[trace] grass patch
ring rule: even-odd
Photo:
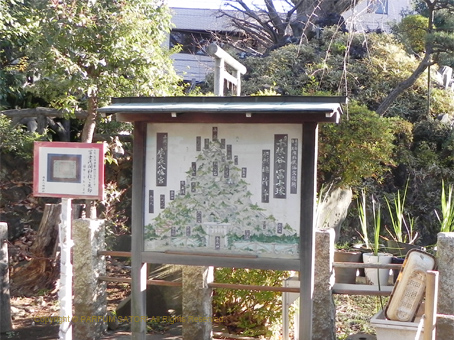
[[[345,340],[349,335],[359,333],[375,334],[375,330],[370,325],[370,320],[374,314],[381,310],[381,306],[380,297],[372,296],[339,295],[335,293],[334,298],[336,306],[336,335],[338,340]],[[390,297],[381,297],[382,303],[385,306],[389,298]]]

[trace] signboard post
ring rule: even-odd
[[[59,340],[72,340],[72,277],[71,248],[73,244],[71,237],[71,206],[72,198],[95,199],[102,199],[103,193],[104,171],[104,144],[55,142],[35,142],[34,149],[34,168],[33,191],[34,196],[47,197],[61,197],[61,218],[59,226],[60,266],[59,296],[60,312]]]

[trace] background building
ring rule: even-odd
[[[206,54],[204,48],[224,35],[228,35],[231,38],[240,37],[242,33],[234,28],[227,17],[221,16],[218,9],[189,8],[171,7],[173,28],[166,43],[171,48],[177,45],[181,45],[181,52],[174,54],[172,57],[176,71],[186,82],[195,83],[203,82],[208,74],[213,73],[214,59]],[[347,30],[352,31],[390,30],[390,23],[399,21],[411,9],[411,0],[362,0],[354,9],[347,11],[343,15],[347,22]]]

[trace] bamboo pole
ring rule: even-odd
[[[425,308],[424,331],[423,340],[432,340],[436,339],[436,325],[437,313],[438,291],[438,279],[439,273],[436,271],[427,271],[426,278],[426,289]]]
[[[226,289],[247,290],[266,291],[287,292],[299,293],[299,288],[272,286],[247,285],[239,284],[217,283],[209,283],[207,287],[217,289],[222,288]],[[147,285],[172,286],[179,287],[177,286],[182,286],[182,282],[174,282],[162,280],[147,280]],[[131,283],[131,279],[129,278],[110,277],[106,276],[100,276],[98,279],[102,281],[110,282],[127,283]]]
[[[115,257],[132,257],[131,252],[121,251],[98,251],[98,255],[112,256]]]
[[[337,268],[369,268],[390,269],[400,269],[402,268],[402,264],[389,264],[369,263],[364,263],[344,262],[334,262],[333,266]]]

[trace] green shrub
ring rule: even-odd
[[[400,23],[395,26],[394,31],[402,40],[405,45],[408,46],[411,51],[418,53],[424,52],[428,26],[429,22],[428,18],[418,14],[416,15],[409,15],[403,18]]]
[[[45,140],[45,136],[37,133],[28,133],[21,125],[13,126],[11,124],[11,120],[6,116],[0,113],[0,150],[4,153],[11,153],[17,156],[26,160],[31,160],[33,157],[33,145],[34,141]]]
[[[319,171],[323,182],[337,181],[345,185],[357,185],[367,178],[373,178],[379,181],[392,165],[396,164],[395,155],[401,144],[407,144],[411,139],[410,128],[411,124],[397,118],[383,118],[363,106],[353,103],[348,107],[348,116],[343,117],[339,125],[329,124],[323,125],[320,130]]]
[[[258,336],[263,335],[269,337],[275,328],[281,325],[282,310],[281,293],[277,292],[244,290],[216,289],[213,298],[213,311],[216,317],[222,317],[224,325],[233,333],[239,333],[245,336]],[[256,285],[273,286],[282,286],[284,280],[290,276],[289,272],[251,269],[217,268],[215,272],[215,282]]]

